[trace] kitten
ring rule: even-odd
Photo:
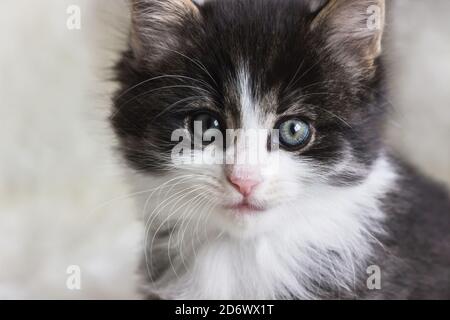
[[[424,177],[387,149],[382,137],[387,116],[381,48],[385,7],[384,0],[239,0],[194,2],[189,0],[133,0],[132,5],[132,29],[128,49],[117,66],[117,77],[121,87],[115,98],[111,121],[119,139],[121,152],[134,172],[133,181],[136,191],[145,194],[142,200],[145,228],[145,251],[142,268],[145,284],[142,289],[147,298],[176,299],[299,299],[450,298],[450,201],[445,189]],[[253,128],[267,135],[248,144],[240,137]],[[234,150],[232,161],[214,162],[204,160],[219,157],[221,148]],[[265,157],[262,162],[236,161],[235,155],[253,155],[257,153]],[[187,140],[188,153],[180,153],[178,147]],[[179,154],[185,160],[199,157],[205,161],[177,161]],[[221,137],[229,138],[225,145],[218,143]],[[230,129],[239,129],[229,136]],[[175,135],[180,130],[188,134]]]

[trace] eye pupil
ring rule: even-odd
[[[294,135],[300,131],[301,129],[301,125],[298,123],[293,123],[291,126],[291,133]]]
[[[219,120],[215,118],[211,115],[206,113],[202,113],[195,116],[192,120],[193,124],[198,123],[196,122],[201,123],[202,127],[202,131],[204,132],[211,129],[220,129],[220,124]]]
[[[195,115],[190,118],[191,131],[194,136],[202,140],[205,146],[211,143],[211,141],[203,141],[204,135],[210,130],[218,130],[222,131],[221,123],[219,119],[213,115],[207,112],[203,112]]]

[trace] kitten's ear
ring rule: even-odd
[[[342,50],[349,50],[356,54],[366,62],[372,64],[374,59],[380,55],[381,51],[381,42],[384,28],[385,18],[385,0],[310,0],[312,5],[316,7],[319,11],[315,17],[312,24],[313,29],[321,28],[321,32],[325,32],[329,47]]]
[[[197,2],[190,0],[131,0],[131,15],[132,19],[131,40],[131,46],[136,58],[152,62],[157,61],[171,50],[177,50],[178,47],[189,42],[189,37],[195,35],[195,30],[201,19],[201,16]]]

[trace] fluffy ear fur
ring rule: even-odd
[[[327,47],[335,49],[340,48],[341,59],[356,54],[364,62],[372,65],[374,60],[381,54],[381,42],[385,20],[385,0],[311,0],[311,7],[320,9],[312,24],[313,29],[320,28],[327,36]],[[346,63],[355,59],[347,59]]]
[[[131,46],[135,56],[139,60],[153,63],[158,61],[171,50],[177,50],[183,40],[184,47],[189,41],[188,37],[196,32],[193,31],[201,20],[200,12],[196,2],[189,0],[131,0],[132,17]]]

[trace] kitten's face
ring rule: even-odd
[[[246,0],[210,1],[200,5],[187,0],[133,0],[133,27],[129,50],[117,68],[122,89],[116,98],[112,121],[121,142],[122,149],[130,165],[142,174],[141,189],[159,188],[149,211],[169,221],[194,221],[239,236],[253,234],[273,228],[279,223],[289,223],[289,219],[310,219],[312,198],[317,203],[332,190],[360,182],[367,174],[379,148],[383,111],[378,100],[379,76],[377,57],[380,51],[381,30],[383,15],[383,0],[362,0],[330,1],[302,0],[270,1]],[[203,161],[196,163],[180,163],[172,151],[180,144],[173,134],[181,129],[185,131],[184,140],[202,136],[204,132],[222,132],[225,139],[228,130],[237,130],[235,144],[225,140],[225,151],[234,150],[236,159],[211,165],[211,152],[218,145],[205,143],[194,145],[189,155],[203,155]],[[258,134],[248,143],[242,138],[252,130]],[[194,132],[196,122],[201,132]],[[257,153],[256,162],[249,159]]]

